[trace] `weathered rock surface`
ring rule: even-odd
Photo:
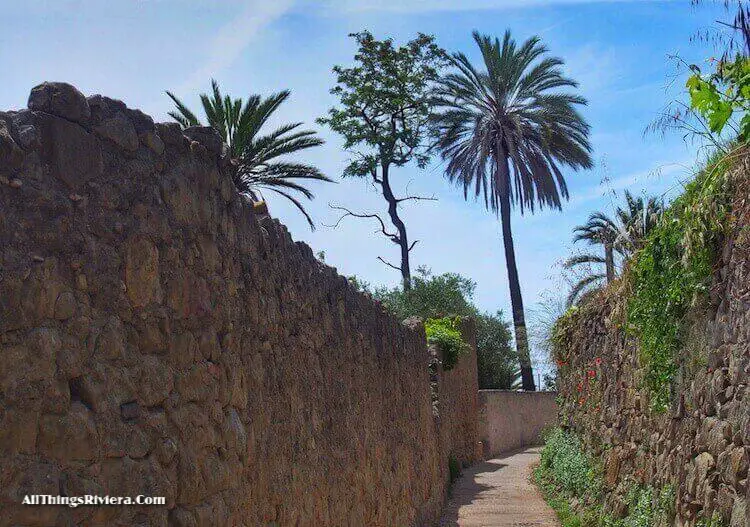
[[[46,83],[33,90],[28,110],[0,115],[0,154],[4,158],[0,195],[0,526],[98,525],[241,525],[392,526],[427,525],[438,517],[445,494],[449,454],[469,463],[476,438],[476,366],[471,357],[451,372],[439,372],[438,420],[434,414],[423,328],[403,326],[316,258],[308,246],[293,242],[284,226],[266,216],[262,223],[236,191],[216,131],[200,128],[184,132],[174,123],[159,124],[120,101],[100,96],[85,97],[64,83]],[[28,507],[20,504],[25,494],[166,496],[166,507]],[[22,126],[28,137],[18,144]]]
[[[45,82],[33,88],[28,100],[28,109],[45,112],[77,123],[86,123],[92,114],[87,101],[83,94],[70,84],[62,82]]]

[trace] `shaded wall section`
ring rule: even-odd
[[[540,444],[542,430],[554,426],[557,420],[556,392],[522,392],[503,390],[479,390],[478,432],[484,457],[488,458],[502,452],[526,446]]]
[[[435,419],[423,327],[407,328],[314,256],[309,246],[293,241],[283,224],[256,214],[232,184],[232,165],[217,133],[209,128],[180,129],[176,124],[155,124],[150,117],[106,96],[85,97],[69,85],[47,82],[32,91],[28,110],[0,114],[0,525],[140,525],[144,526],[325,525],[411,526],[429,524],[438,517],[445,495],[454,419]],[[24,494],[165,496],[165,507],[27,507],[20,504]],[[456,407],[465,398],[452,399],[451,410],[470,419],[476,407]],[[449,371],[439,381],[451,384]]]
[[[464,341],[469,345],[469,349],[461,355],[455,366],[449,371],[441,372],[436,387],[438,391],[438,405],[436,409],[441,431],[441,449],[448,453],[448,457],[454,457],[461,465],[466,466],[481,458],[481,449],[479,444],[477,414],[478,410],[478,382],[476,348],[476,326],[473,319],[462,319],[460,329]],[[439,352],[431,347],[431,353],[435,355]]]

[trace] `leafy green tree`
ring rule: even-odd
[[[428,160],[425,142],[427,134],[426,127],[430,110],[429,98],[430,90],[444,61],[445,53],[435,44],[433,36],[421,34],[401,47],[395,47],[391,39],[377,41],[369,31],[351,34],[359,46],[353,67],[334,66],[333,70],[337,77],[337,82],[330,92],[339,99],[340,105],[330,109],[327,116],[318,119],[319,123],[326,125],[344,137],[344,148],[352,153],[353,158],[343,172],[344,177],[360,177],[379,189],[387,204],[390,221],[395,231],[390,230],[383,219],[376,213],[356,213],[344,207],[333,206],[344,213],[338,222],[347,216],[376,220],[382,233],[400,248],[400,265],[394,265],[379,257],[382,262],[400,272],[404,289],[408,290],[411,286],[410,253],[417,241],[410,242],[405,224],[399,213],[399,206],[406,201],[430,200],[435,198],[415,196],[396,197],[394,189],[392,169],[413,162],[422,169]]]
[[[518,387],[520,376],[518,357],[512,346],[512,337],[509,322],[505,320],[502,310],[494,314],[482,314],[477,316],[477,357],[478,379],[480,389],[514,389]]]
[[[496,314],[481,313],[473,303],[476,283],[470,279],[454,273],[447,273],[435,276],[424,266],[420,266],[413,280],[413,287],[406,291],[400,288],[377,288],[373,290],[368,283],[351,276],[350,281],[359,289],[372,294],[373,298],[381,302],[386,309],[402,320],[414,316],[419,316],[425,320],[449,318],[457,316],[475,318],[477,330],[477,360],[479,384],[480,389],[515,389],[518,378],[518,357],[511,344],[511,336],[509,325],[500,310]]]
[[[376,289],[373,293],[374,298],[382,302],[384,306],[402,320],[412,316],[418,316],[424,319],[448,316],[475,316],[477,312],[472,302],[477,283],[456,273],[446,273],[434,277],[426,267],[420,266],[417,270],[417,275],[412,279],[413,285],[409,290],[382,288]]]
[[[312,229],[315,224],[294,192],[312,200],[314,195],[303,183],[309,180],[332,182],[314,166],[282,160],[284,156],[296,153],[321,145],[324,141],[313,131],[299,129],[302,123],[286,124],[267,134],[262,134],[262,129],[272,115],[291,94],[287,89],[263,99],[260,95],[250,95],[246,101],[226,95],[222,96],[218,83],[212,79],[212,94],[200,94],[201,101],[207,124],[218,131],[238,166],[234,178],[234,182],[239,191],[258,201],[263,189],[282,195],[293,203],[305,217]],[[173,93],[166,91],[177,109],[168,114],[184,128],[201,125],[200,119]]]
[[[450,180],[462,186],[465,199],[471,190],[477,198],[482,197],[486,207],[500,216],[510,291],[515,337],[525,390],[535,390],[523,305],[511,228],[511,207],[518,206],[522,213],[527,209],[533,213],[535,206],[561,209],[561,199],[569,197],[561,167],[567,166],[575,170],[591,168],[589,126],[576,108],[587,103],[583,97],[558,90],[577,87],[577,83],[562,74],[562,59],[548,56],[546,47],[534,36],[519,46],[507,31],[502,41],[474,32],[473,36],[482,54],[484,69],[478,70],[463,53],[455,53],[450,60],[456,71],[442,77],[436,93],[434,122],[438,148],[447,164],[446,174]]]

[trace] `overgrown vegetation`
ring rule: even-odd
[[[633,294],[628,306],[628,320],[631,331],[639,338],[642,360],[646,369],[645,382],[649,390],[652,410],[663,411],[671,400],[671,388],[678,368],[677,355],[683,344],[684,320],[689,309],[697,303],[708,287],[719,244],[726,230],[731,198],[728,177],[729,163],[723,155],[711,161],[685,189],[684,193],[669,206],[655,228],[650,234],[644,247],[632,260],[631,279]]]
[[[545,447],[541,456],[540,470],[555,482],[559,491],[570,497],[585,497],[598,498],[601,493],[600,471],[592,458],[585,453],[579,439],[574,434],[568,433],[559,428],[555,428],[545,437]]]
[[[540,465],[535,471],[535,479],[550,506],[555,510],[564,527],[668,527],[674,518],[675,490],[673,486],[667,485],[658,490],[652,487],[633,485],[627,497],[627,514],[622,518],[614,518],[604,510],[602,472],[599,463],[585,452],[579,439],[573,434],[558,428],[547,434]]]
[[[468,350],[468,344],[463,340],[460,329],[460,317],[444,317],[436,319],[432,318],[425,321],[424,325],[428,343],[436,345],[442,354],[442,363],[444,371],[451,370],[457,363],[461,355]]]
[[[369,294],[389,311],[401,320],[418,315],[423,320],[462,317],[472,317],[476,322],[477,360],[479,385],[480,389],[511,389],[517,387],[520,374],[517,355],[512,346],[512,337],[509,324],[501,311],[494,313],[483,313],[474,305],[473,300],[476,283],[470,279],[454,273],[446,273],[434,276],[427,267],[420,266],[412,280],[412,289],[405,291],[401,287],[389,288],[384,287],[374,288],[356,277],[350,277],[351,283],[360,290]]]

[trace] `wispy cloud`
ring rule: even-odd
[[[596,3],[637,2],[668,2],[677,0],[465,0],[461,2],[454,0],[328,0],[328,8],[337,10],[353,12],[362,11],[378,11],[408,13],[450,11],[487,10],[535,7],[546,5]]]
[[[650,193],[669,193],[673,188],[682,186],[680,181],[688,176],[692,171],[689,163],[660,163],[655,169],[628,174],[614,179],[605,179],[598,184],[573,196],[568,207],[573,208],[595,200],[612,196],[626,190],[636,191],[648,188]]]
[[[180,92],[190,92],[199,85],[205,84],[206,80],[232,65],[240,56],[250,43],[260,37],[264,29],[282,16],[292,8],[295,0],[275,0],[271,2],[264,0],[253,0],[236,16],[229,22],[220,28],[210,44],[207,58],[179,87]]]

